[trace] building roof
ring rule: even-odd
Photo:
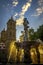
[[[8,21],[7,24],[9,23],[16,22],[13,18],[12,16]]]

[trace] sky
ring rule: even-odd
[[[23,23],[22,25],[23,21],[23,18],[28,18],[26,19],[30,22],[29,23],[30,28],[34,28],[32,29],[37,30],[38,27],[39,29],[39,26],[43,24],[43,0],[0,0],[0,33],[4,28],[7,29],[7,24],[6,24],[11,17],[12,16],[15,21],[16,19],[16,25],[17,25],[16,29],[17,31],[16,32],[17,40],[21,34],[21,31],[23,31]]]

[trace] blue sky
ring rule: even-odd
[[[26,17],[29,22],[30,29],[31,27],[36,30],[37,30],[38,27],[43,24],[43,0],[0,0],[0,32],[5,28],[6,30],[7,25],[6,24],[11,17],[12,15],[13,17],[13,19],[18,21],[16,22],[17,24],[17,36],[16,34],[17,38],[18,39],[20,35],[22,30],[23,30],[23,24],[22,26],[23,21],[23,17],[24,19]],[[19,32],[19,33],[18,34],[18,32]]]

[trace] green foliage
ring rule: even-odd
[[[43,25],[39,26],[39,27],[35,33],[34,29],[29,29],[29,32],[30,40],[34,40],[39,39],[43,41]]]
[[[43,41],[43,25],[42,25],[38,27],[40,28],[38,29],[37,30],[37,37]]]
[[[43,41],[43,25],[39,26],[39,27],[36,32],[35,32],[33,28],[29,29],[28,33],[30,41],[31,40],[35,40],[39,39]],[[22,33],[24,35],[22,37],[25,35]]]
[[[34,32],[34,29],[29,29],[29,36],[30,40],[35,40],[36,38],[36,32]]]

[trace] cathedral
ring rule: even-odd
[[[16,41],[16,20],[15,22],[11,16],[11,19],[8,20],[7,25],[7,29],[6,30],[4,29],[2,30],[1,35],[1,41],[5,43],[7,42],[8,43],[12,41]]]

